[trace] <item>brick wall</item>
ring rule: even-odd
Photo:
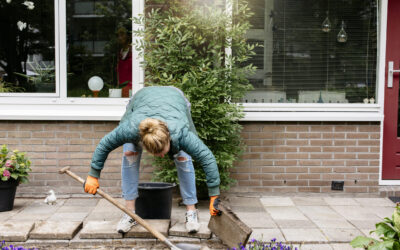
[[[245,122],[242,136],[247,147],[242,161],[237,163],[237,168],[232,171],[232,175],[237,181],[237,185],[230,190],[236,192],[331,192],[330,187],[332,180],[345,180],[344,192],[353,193],[378,193],[379,151],[380,128],[379,123],[309,123],[265,122],[249,123]],[[11,149],[17,149],[27,152],[33,163],[29,184],[20,185],[17,192],[17,196],[42,196],[50,189],[54,189],[57,193],[68,194],[82,194],[82,187],[74,180],[64,175],[59,175],[56,171],[65,166],[71,166],[72,170],[84,178],[87,174],[92,154],[99,140],[116,126],[118,122],[108,122],[36,121],[32,122],[16,121],[0,121],[0,144],[8,144]],[[120,170],[122,147],[110,154],[103,171],[100,184],[106,191],[115,195],[119,195],[121,186]],[[142,163],[141,180],[151,180],[153,167]]]
[[[48,121],[28,122],[12,121],[6,122],[2,121],[0,124],[0,144],[7,144],[10,149],[16,149],[27,152],[27,156],[31,159],[33,172],[29,175],[30,183],[21,185],[17,189],[17,196],[44,196],[47,191],[51,189],[60,194],[82,194],[82,185],[66,175],[62,175],[58,174],[58,170],[65,166],[70,166],[73,171],[85,179],[90,168],[91,157],[100,139],[119,124],[116,122],[78,122],[64,121],[54,122]],[[105,191],[113,194],[117,194],[121,193],[121,182],[120,171],[122,152],[122,146],[110,154],[101,175],[100,185]],[[147,180],[151,179],[152,167],[142,163],[141,180]]]
[[[344,192],[351,193],[378,193],[380,137],[380,123],[345,123],[341,122],[329,123],[313,122],[309,123],[299,122],[288,123],[284,122],[258,122],[256,123],[244,123],[244,129],[242,133],[247,149],[242,161],[237,163],[237,168],[232,171],[232,175],[237,181],[237,185],[230,190],[238,192],[331,192],[331,180],[344,181]]]

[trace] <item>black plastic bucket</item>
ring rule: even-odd
[[[141,218],[146,219],[170,219],[171,217],[172,202],[173,190],[176,185],[171,183],[153,182],[146,183],[140,183],[138,188],[139,196],[136,201],[135,206],[136,212]]]
[[[9,211],[13,209],[15,196],[17,187],[19,182],[13,179],[11,179],[7,181],[1,181],[0,179],[0,212],[7,211]]]

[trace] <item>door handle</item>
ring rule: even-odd
[[[394,70],[394,63],[393,61],[389,61],[388,64],[388,86],[386,87],[391,88],[393,87],[393,73],[399,73],[400,71],[400,70]]]

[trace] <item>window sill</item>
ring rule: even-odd
[[[0,98],[0,120],[82,120],[105,121],[119,121],[125,110],[125,108],[129,100],[128,98],[69,98],[65,99],[59,98]],[[277,104],[250,104],[246,103],[244,106],[245,116],[241,121],[381,121],[383,117],[379,104],[292,104],[287,104],[283,103]]]

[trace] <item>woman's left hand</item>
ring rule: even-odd
[[[210,203],[209,208],[211,216],[221,215],[222,211],[220,210],[219,210],[218,206],[220,202],[220,200],[218,196],[211,196],[210,199]]]

